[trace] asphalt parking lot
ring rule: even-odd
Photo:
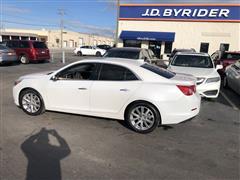
[[[40,169],[49,169],[48,179],[55,179],[173,179],[239,179],[240,161],[239,153],[240,137],[240,96],[229,90],[223,89],[217,100],[202,100],[201,112],[197,117],[187,122],[172,126],[161,126],[152,133],[144,135],[135,133],[126,127],[123,122],[116,121],[102,118],[98,118],[53,112],[47,112],[43,115],[34,117],[26,115],[23,111],[14,105],[12,95],[12,87],[15,79],[22,75],[42,71],[58,69],[64,65],[60,62],[60,53],[54,53],[54,62],[46,63],[22,65],[2,66],[0,68],[0,180],[10,180],[32,178],[40,174]],[[34,138],[39,134],[43,137],[49,136],[51,145],[60,145],[58,149],[50,149],[47,144],[37,147],[33,146]],[[80,57],[74,56],[70,53],[66,53],[66,63],[89,57]]]

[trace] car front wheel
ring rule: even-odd
[[[138,103],[136,103],[129,107],[128,111],[127,112],[126,119],[131,128],[135,131],[139,133],[149,133],[153,131],[158,125],[160,121],[160,116],[158,110],[152,105],[148,103],[142,102]]]
[[[80,51],[78,51],[77,54],[78,56],[82,56],[82,52]]]
[[[45,110],[44,103],[41,96],[40,97],[39,93],[34,90],[30,89],[23,91],[20,95],[19,101],[20,99],[20,105],[24,112],[30,115],[31,115],[35,116],[40,114],[44,112]]]
[[[99,57],[101,56],[101,53],[100,52],[96,52],[96,56]]]

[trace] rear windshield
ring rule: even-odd
[[[168,79],[169,79],[175,76],[176,74],[172,72],[167,70],[154,65],[149,64],[145,63],[147,64],[143,64],[141,67],[150,71],[159,75]]]
[[[42,49],[47,48],[46,44],[43,42],[33,42],[33,47],[37,49],[40,48],[38,49]]]
[[[213,68],[213,64],[211,58],[207,56],[203,56],[189,55],[177,55],[173,60],[171,64],[171,65],[175,66],[188,67],[205,68]]]
[[[139,51],[132,51],[116,50],[110,50],[106,52],[104,56],[105,57],[121,58],[134,59],[139,59]]]
[[[227,53],[223,54],[222,60],[223,59],[231,59],[236,60],[240,59],[240,53]]]

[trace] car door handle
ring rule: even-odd
[[[123,88],[125,89],[120,89],[120,91],[125,92],[130,90],[128,89]]]
[[[78,90],[87,90],[87,88],[78,88]]]

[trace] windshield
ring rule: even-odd
[[[120,58],[135,59],[139,59],[139,52],[137,51],[133,51],[117,50],[110,50],[106,52],[104,56],[105,57],[109,57]]]
[[[211,57],[205,56],[188,55],[177,55],[172,62],[171,65],[175,66],[188,67],[205,68],[213,68],[213,64],[210,58]]]
[[[37,49],[40,48],[38,49],[43,49],[47,48],[47,47],[44,42],[33,42],[33,47]]]
[[[151,64],[146,64],[148,63],[145,64],[144,63],[141,67],[150,71],[159,75],[168,79],[169,79],[175,76],[176,75],[175,73],[165,69],[159,67]]]

